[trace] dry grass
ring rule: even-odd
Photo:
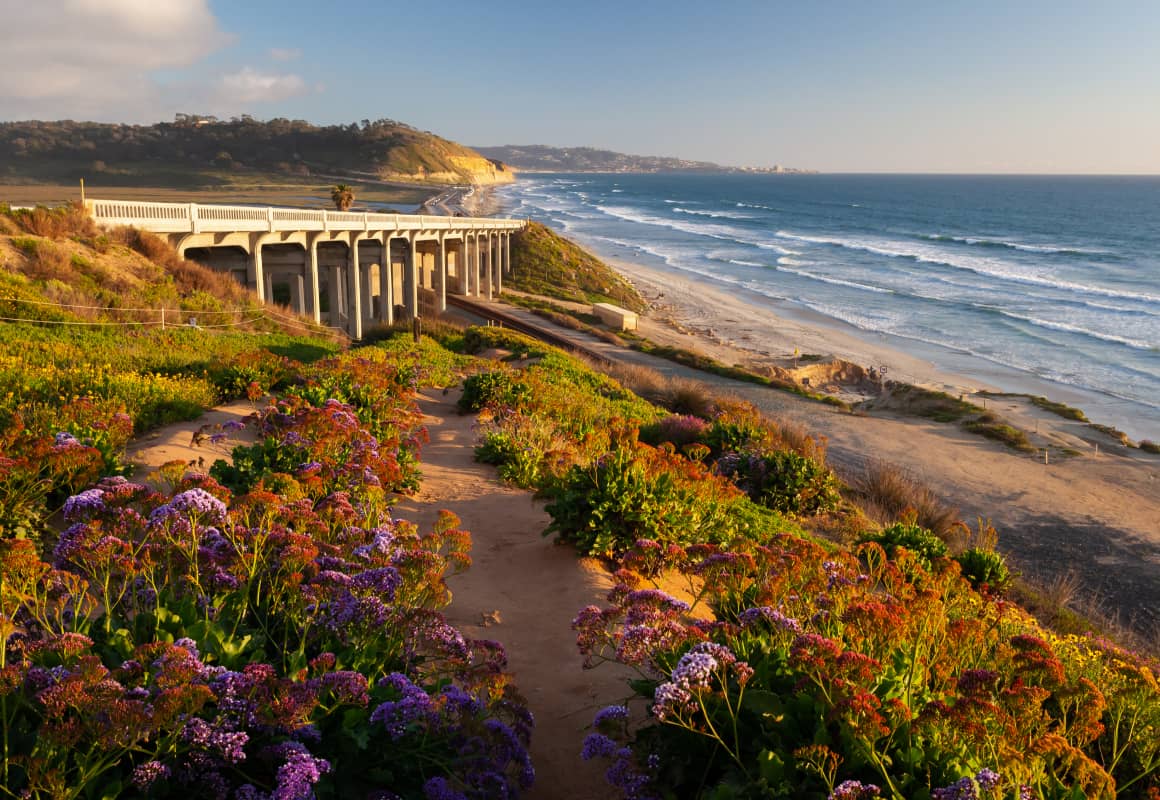
[[[68,281],[71,263],[71,255],[54,242],[44,238],[24,237],[14,237],[10,242],[25,258],[24,274],[33,279],[45,281]]]
[[[920,481],[917,477],[898,466],[884,461],[875,460],[869,463],[863,473],[851,481],[851,486],[860,498],[868,516],[883,524],[889,524],[895,521],[909,508],[916,512],[918,523],[950,543],[962,532],[957,510],[945,504],[931,488]]]
[[[668,380],[662,396],[662,404],[674,413],[691,415],[711,420],[717,409],[717,404],[715,396],[706,384],[694,380],[683,378],[674,378]]]
[[[659,371],[646,367],[621,363],[606,364],[595,367],[618,381],[623,386],[637,395],[653,402],[659,402],[663,395],[668,380]]]
[[[1081,634],[1094,633],[1105,636],[1120,645],[1154,657],[1160,657],[1160,630],[1143,630],[1124,621],[1120,614],[1082,585],[1080,574],[1073,569],[1044,580],[1022,574],[1017,578],[1010,591],[1012,599],[1034,616],[1045,626],[1061,634]]]
[[[189,294],[195,292],[204,292],[223,300],[239,303],[245,302],[248,293],[229,275],[182,258],[165,240],[151,233],[128,227],[121,227],[112,232],[113,239],[136,251],[155,264],[164,268],[172,277],[179,294]]]
[[[95,238],[99,233],[93,221],[78,201],[54,208],[41,206],[31,209],[7,210],[4,215],[22,231],[35,235],[55,239],[60,239],[70,237],[85,238]]]

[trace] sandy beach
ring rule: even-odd
[[[741,383],[654,359],[650,365],[670,374],[696,378],[723,392],[749,400],[776,419],[787,419],[827,438],[829,463],[850,481],[872,461],[891,462],[927,484],[973,528],[978,518],[990,520],[1000,532],[999,546],[1017,569],[1043,587],[1074,581],[1078,588],[1073,606],[1091,608],[1154,641],[1160,625],[1160,456],[1127,447],[1087,424],[1061,418],[1019,397],[986,397],[972,393],[995,387],[937,369],[927,360],[799,315],[781,315],[751,304],[715,286],[626,261],[610,261],[650,302],[650,311],[640,319],[640,334],[654,342],[693,350],[727,364],[741,364],[756,370],[793,367],[795,355],[819,356],[819,365],[838,358],[866,367],[887,365],[889,378],[965,396],[1027,432],[1036,452],[1022,453],[967,432],[958,426],[887,411],[850,413],[761,386]],[[834,392],[851,401],[873,395],[873,387],[837,386]],[[1044,448],[1053,454],[1044,464]]]

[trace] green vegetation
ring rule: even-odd
[[[317,126],[301,120],[276,119],[265,122],[245,116],[228,120],[179,114],[174,122],[146,126],[66,121],[0,122],[0,180],[72,181],[85,176],[107,185],[218,186],[222,175],[263,173],[297,180],[316,174],[372,174],[377,178],[440,183],[475,183],[507,178],[510,174],[502,166],[461,145],[390,119],[365,120],[347,125]]]
[[[532,222],[523,230],[513,235],[511,248],[512,276],[507,285],[518,290],[575,302],[609,302],[636,311],[645,309],[645,302],[633,287],[613,270],[588,252],[539,223]]]
[[[582,757],[613,760],[606,777],[623,795],[718,800],[729,798],[1080,798],[1148,800],[1160,792],[1160,700],[1155,663],[1095,636],[1053,635],[1004,596],[1011,572],[994,550],[995,528],[981,521],[966,550],[907,511],[884,511],[917,495],[907,481],[885,474],[857,490],[887,515],[880,530],[846,500],[825,462],[825,441],[764,418],[754,407],[691,390],[667,392],[663,409],[557,349],[501,328],[437,329],[448,348],[508,351],[506,362],[474,360],[403,332],[380,331],[377,343],[344,352],[333,340],[245,331],[135,329],[4,325],[0,420],[0,620],[19,633],[4,650],[2,787],[13,796],[78,798],[122,796],[365,797],[388,790],[407,797],[517,797],[534,773],[527,751],[532,725],[497,642],[466,638],[439,613],[451,600],[445,578],[467,567],[470,535],[447,513],[425,534],[388,513],[395,493],[415,489],[424,430],[415,390],[465,380],[464,407],[479,411],[480,454],[511,480],[545,495],[554,532],[582,553],[610,559],[615,582],[605,605],[580,608],[571,625],[586,666],[617,661],[634,676],[595,717]],[[166,490],[124,481],[124,446],[133,431],[223,397],[275,395],[253,418],[257,438],[205,472],[175,461],[155,476]],[[90,277],[116,265],[70,248]],[[52,281],[23,277],[24,301],[54,289]],[[7,249],[21,264],[47,248],[33,233],[34,246]],[[809,532],[837,530],[854,548],[821,541]],[[48,512],[59,507],[63,533],[44,525]]]

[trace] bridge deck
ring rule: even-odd
[[[354,212],[274,207],[130,201],[89,199],[84,205],[99,224],[133,226],[159,233],[320,231],[396,231],[400,232],[513,231],[523,227],[523,221],[510,219]]]

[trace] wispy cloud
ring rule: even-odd
[[[310,89],[302,78],[295,74],[279,74],[262,72],[250,67],[244,67],[240,71],[222,76],[219,81],[217,94],[220,102],[226,105],[248,104],[274,102],[307,93]]]
[[[269,51],[269,56],[273,61],[282,62],[297,60],[302,56],[302,50],[295,48],[271,48]]]

